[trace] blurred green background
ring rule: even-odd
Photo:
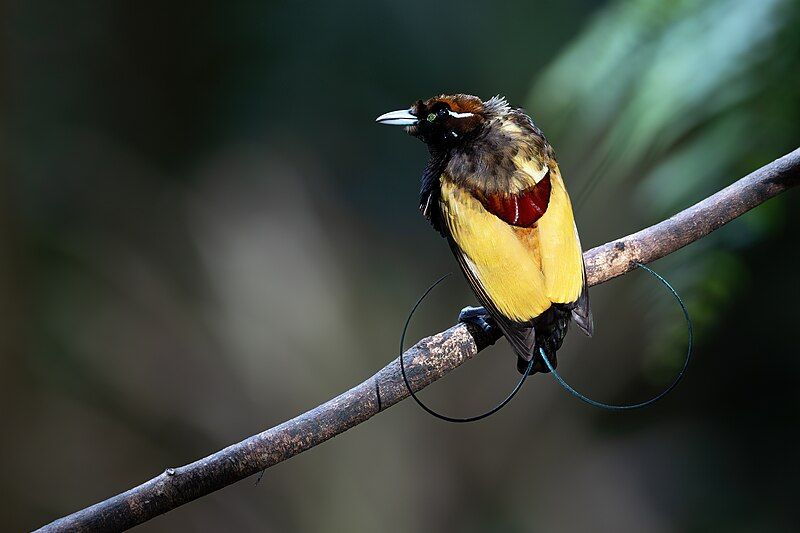
[[[32,529],[289,418],[358,383],[392,358],[405,312],[431,280],[457,268],[446,245],[417,212],[418,179],[427,157],[424,146],[397,130],[373,124],[376,115],[441,92],[500,93],[526,108],[554,145],[576,208],[583,244],[587,249],[666,217],[800,145],[800,2],[789,0],[560,1],[154,2],[8,0],[0,5],[0,313],[0,399],[3,415],[0,521],[7,530]],[[487,421],[465,427],[440,423],[406,402],[335,439],[267,472],[258,487],[249,479],[145,524],[142,531],[790,531],[800,520],[796,496],[800,352],[796,345],[799,193],[791,192],[758,208],[710,237],[654,264],[682,292],[697,323],[696,358],[683,384],[666,400],[647,410],[621,414],[596,411],[568,397],[548,376],[535,376],[510,406]],[[592,290],[597,335],[590,341],[572,332],[559,358],[561,371],[577,388],[605,401],[628,402],[649,397],[667,384],[682,358],[686,333],[674,301],[646,275],[635,273]],[[427,401],[451,415],[475,414],[505,394],[517,379],[513,356],[503,341],[422,394]],[[474,301],[459,275],[436,291],[415,319],[410,339],[450,326],[461,307]]]

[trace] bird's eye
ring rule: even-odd
[[[431,113],[427,114],[426,120],[431,123],[434,123],[437,119],[445,117],[449,114],[449,107],[443,104],[438,104]]]

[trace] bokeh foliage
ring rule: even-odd
[[[800,139],[800,4],[790,0],[463,1],[427,2],[138,2],[21,0],[2,3],[0,103],[0,338],[0,399],[5,407],[0,521],[9,529],[30,529],[316,405],[371,373],[393,356],[401,322],[420,289],[455,265],[446,246],[416,212],[417,181],[427,154],[415,141],[371,123],[376,115],[438,92],[504,93],[512,103],[525,105],[555,147],[576,207],[585,248],[660,220],[795,147]],[[142,530],[560,531],[787,530],[798,520],[791,481],[800,471],[796,454],[798,390],[793,304],[800,296],[791,274],[798,261],[798,197],[791,192],[656,265],[681,289],[700,328],[695,365],[672,397],[648,411],[618,416],[586,409],[539,375],[502,414],[476,426],[455,428],[427,419],[412,405],[402,405],[269,473],[257,488],[246,481],[153,521]],[[564,373],[582,390],[606,401],[624,401],[648,396],[666,381],[683,348],[683,328],[673,303],[656,284],[635,274],[592,290],[598,335],[590,341],[571,336],[559,360]],[[470,414],[493,402],[517,379],[512,355],[500,345],[429,391],[424,397],[447,413]],[[447,327],[471,297],[465,286],[450,280],[417,316],[410,338]]]
[[[587,219],[602,217],[610,199],[621,188],[632,188],[631,205],[642,223],[654,223],[726,186],[731,180],[796,147],[800,134],[800,31],[800,8],[797,3],[778,0],[662,1],[619,2],[600,12],[545,70],[537,80],[527,102],[559,144],[559,151],[582,156],[572,164],[576,209],[588,209]],[[787,199],[780,199],[748,215],[732,229],[726,229],[692,246],[689,252],[662,262],[675,272],[690,301],[696,323],[703,333],[740,292],[747,279],[746,259],[739,252],[787,223]],[[663,334],[653,336],[654,351],[677,354],[668,372],[680,365],[678,345]],[[667,321],[663,312],[655,318],[670,325],[661,328],[683,341],[684,329],[678,321]]]

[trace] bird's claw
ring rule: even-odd
[[[472,327],[486,339],[493,339],[490,344],[494,344],[495,340],[499,337],[497,324],[484,307],[467,306],[461,310],[458,316],[458,321]]]

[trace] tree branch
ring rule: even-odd
[[[297,417],[183,467],[169,468],[158,476],[132,489],[44,526],[38,531],[103,531],[127,529],[263,470],[313,447],[361,423],[407,397],[408,392],[403,382],[398,361],[396,358],[372,377],[329,401]],[[596,285],[632,270],[636,262],[647,263],[667,255],[706,235],[768,199],[800,183],[800,147],[792,152],[748,175],[710,197],[658,224],[588,251],[584,255],[589,286]],[[419,390],[442,377],[476,355],[482,349],[497,339],[486,337],[462,323],[422,340],[403,354],[409,380],[414,390]]]

